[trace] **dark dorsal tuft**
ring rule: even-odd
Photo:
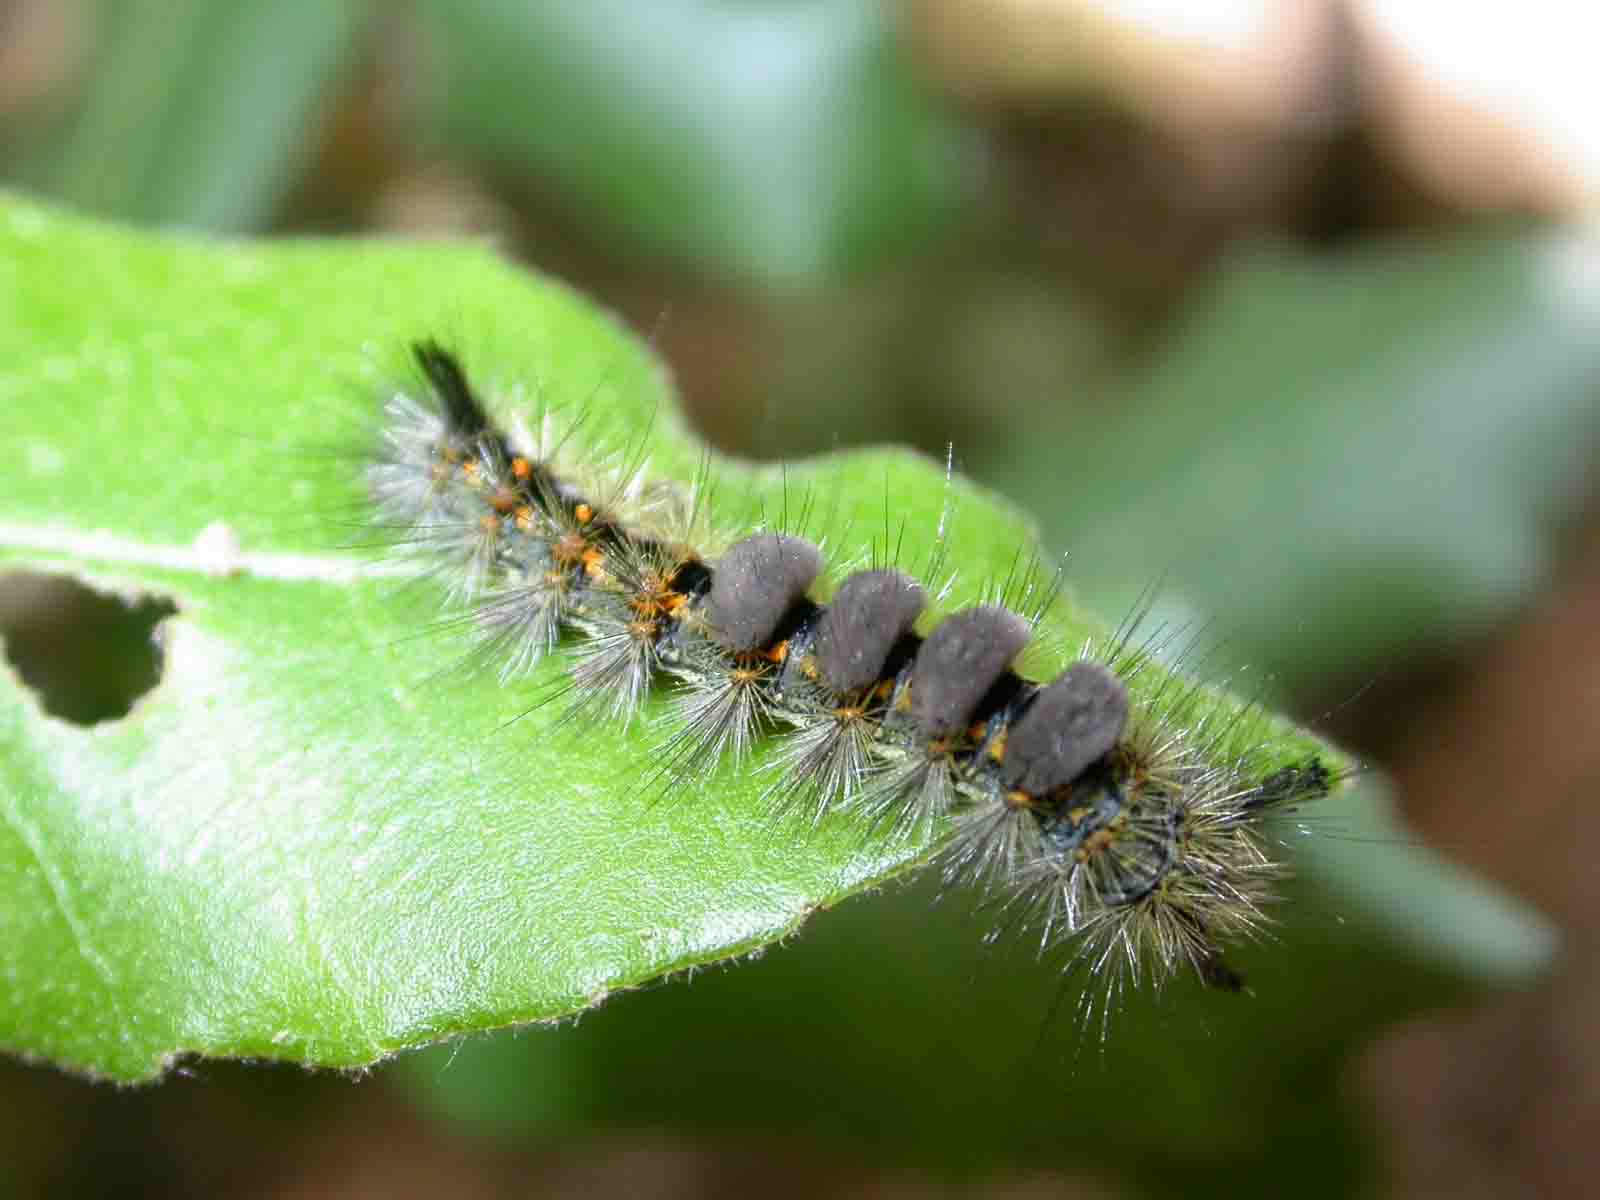
[[[760,650],[770,642],[787,612],[805,593],[822,569],[822,555],[814,544],[796,537],[771,533],[753,535],[736,543],[717,563],[707,603],[708,620],[717,643],[734,654]]]
[[[1072,782],[1089,766],[1105,756],[1121,738],[1129,714],[1129,699],[1126,687],[1114,673],[1096,662],[1076,662],[1042,690],[1007,734],[1003,775],[1006,785],[1040,796]]]
[[[921,732],[931,739],[959,732],[971,719],[985,695],[999,680],[1029,639],[1031,628],[1027,621],[1001,606],[985,605],[959,611],[941,622],[919,649],[912,670],[911,712]]]
[[[927,604],[925,592],[917,581],[899,571],[876,569],[855,573],[841,585],[819,622],[814,650],[822,679],[837,694],[853,692],[877,682],[895,642],[908,631]]]

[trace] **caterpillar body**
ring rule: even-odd
[[[888,564],[851,571],[825,601],[813,595],[825,562],[818,544],[777,528],[747,533],[712,552],[701,490],[649,484],[637,466],[613,474],[610,487],[583,487],[557,463],[561,442],[525,429],[499,430],[455,354],[433,341],[413,345],[417,379],[386,396],[377,448],[364,473],[369,500],[394,546],[446,581],[450,605],[466,610],[485,657],[497,659],[504,679],[525,672],[574,634],[563,691],[573,717],[629,725],[658,681],[674,687],[671,730],[657,748],[655,777],[680,786],[727,758],[745,764],[758,739],[778,741],[765,765],[774,815],[799,813],[812,823],[839,809],[886,836],[925,840],[948,880],[989,888],[1008,923],[1023,924],[1114,989],[1191,970],[1207,985],[1237,991],[1243,980],[1222,957],[1227,943],[1259,933],[1283,868],[1270,852],[1267,818],[1329,793],[1341,773],[1316,752],[1263,772],[1248,753],[1250,711],[1203,706],[1200,686],[1155,669],[1151,644],[1134,642],[1131,629],[1090,644],[1053,680],[1030,680],[1017,665],[1041,610],[1024,611],[1011,590],[928,623],[929,585]]]

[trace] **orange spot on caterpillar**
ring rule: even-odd
[[[1127,778],[1132,786],[1148,781],[1150,770],[1150,765],[1145,755],[1141,753],[1137,747],[1128,743],[1121,743],[1113,753],[1115,764],[1120,774]]]
[[[556,562],[566,566],[573,566],[582,562],[589,547],[587,540],[580,534],[569,531],[556,540],[551,549],[551,556]]]
[[[1106,851],[1117,841],[1117,836],[1111,829],[1100,829],[1088,835],[1075,853],[1076,860],[1083,862]]]
[[[524,457],[518,456],[512,459],[511,468],[513,476],[519,480],[526,480],[532,476],[532,464]]]
[[[594,509],[587,503],[579,503],[574,510],[575,519],[581,524],[588,524],[594,519]]]
[[[627,598],[627,605],[643,618],[658,619],[673,616],[688,602],[688,597],[671,590],[667,582],[653,572],[647,575],[641,588]]]

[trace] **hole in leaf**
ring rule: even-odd
[[[159,681],[163,666],[163,652],[158,625],[178,610],[169,599],[147,595],[131,598],[100,592],[67,575],[17,570],[0,572],[0,634],[9,663],[50,714],[83,726],[126,717],[136,700]]]

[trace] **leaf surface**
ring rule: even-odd
[[[917,849],[871,839],[843,815],[805,836],[774,826],[761,801],[764,778],[725,767],[703,784],[652,801],[640,783],[660,729],[660,700],[627,735],[559,722],[560,705],[533,706],[563,667],[553,659],[529,682],[504,687],[437,629],[437,583],[393,577],[361,547],[358,454],[405,343],[423,335],[454,341],[507,412],[541,399],[580,412],[592,446],[648,453],[655,476],[690,479],[702,450],[674,424],[669,384],[643,345],[566,289],[509,267],[483,247],[374,241],[236,243],[133,233],[11,199],[0,205],[0,442],[14,466],[0,500],[0,567],[66,575],[99,592],[166,598],[178,611],[160,625],[164,673],[126,718],[85,726],[54,718],[14,672],[0,682],[0,1046],[117,1080],[150,1079],[182,1054],[260,1057],[351,1068],[448,1035],[571,1014],[626,986],[772,943],[817,910],[915,865]],[[812,499],[815,521],[842,562],[891,525],[907,562],[925,557],[943,525],[960,604],[1009,571],[1030,530],[1012,509],[913,454],[876,450],[774,472],[719,466],[726,519],[736,521]],[[1098,626],[1062,605],[1035,665],[1045,671]],[[1307,739],[1284,729],[1263,760],[1305,753]],[[219,521],[240,549],[218,559]]]

